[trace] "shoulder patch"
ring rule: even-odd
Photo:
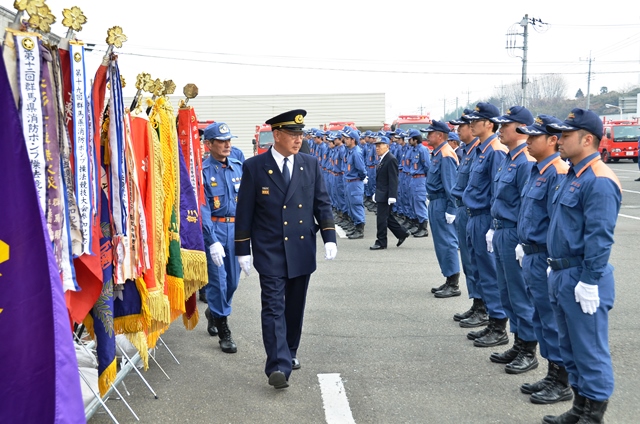
[[[601,178],[606,178],[610,179],[617,185],[620,190],[622,190],[619,180],[615,174],[605,163],[600,160],[597,161],[591,166],[595,176]]]
[[[558,174],[565,175],[568,173],[569,165],[563,160],[559,160],[552,163],[552,165],[556,169],[556,173]]]

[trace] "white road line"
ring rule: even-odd
[[[613,168],[611,169],[615,171],[613,172],[626,172],[637,173],[640,171],[636,170],[632,170],[620,169],[613,169]]]
[[[325,413],[325,417],[327,424],[355,424],[346,394],[342,380],[339,373],[333,373],[329,374],[317,374],[319,380]]]
[[[623,192],[633,193],[636,194],[640,194],[640,191],[636,191],[630,190],[622,189]]]
[[[631,219],[640,220],[640,217],[638,217],[622,214],[618,214],[618,216]]]
[[[347,238],[347,236],[345,232],[342,228],[337,225],[335,225],[335,230],[337,235],[341,238]]]

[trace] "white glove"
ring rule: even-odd
[[[249,255],[246,255],[242,256],[238,256],[237,259],[242,271],[247,275],[245,276],[249,276],[251,268],[251,256]]]
[[[328,242],[326,243],[325,244],[325,259],[328,260],[334,260],[337,254],[337,247],[336,243],[332,242]]]
[[[522,262],[525,254],[523,248],[521,244],[517,244],[516,248],[515,249],[516,260],[518,261],[521,267],[522,267]]]
[[[224,249],[221,243],[220,242],[216,242],[209,246],[209,248],[210,254],[214,264],[218,267],[222,266],[223,264],[223,259],[226,255],[224,251]]]
[[[451,214],[449,214],[445,212],[445,216],[447,224],[453,224],[455,220],[456,216],[457,215]]]
[[[547,272],[546,270],[547,274],[547,278],[549,278],[551,271],[551,267],[549,267],[551,266],[547,267]]]
[[[372,196],[372,202],[376,203],[374,202],[376,202],[375,197],[375,192]]]
[[[368,177],[365,177],[363,181],[364,185],[367,185],[369,180]]]
[[[388,205],[392,205],[396,203],[396,198],[388,198]]]
[[[486,234],[487,251],[491,253],[493,253],[493,246],[492,242],[494,233],[494,230],[490,228]]]
[[[593,315],[597,310],[599,306],[600,302],[599,295],[598,286],[579,282],[576,286],[574,291],[575,297],[576,302],[579,302],[583,313]]]

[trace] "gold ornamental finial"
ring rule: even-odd
[[[35,6],[36,1],[33,2],[27,5],[27,12],[30,17],[28,22],[31,27],[39,30],[45,33],[49,33],[51,29],[51,25],[56,21],[55,17],[51,12],[50,8],[45,4],[41,6]],[[39,3],[45,3],[43,2],[37,1]]]
[[[123,43],[127,41],[127,37],[123,32],[122,28],[118,26],[114,26],[108,30],[108,35],[106,39],[106,43],[110,46],[121,48]]]
[[[174,93],[175,91],[176,86],[174,82],[171,80],[165,80],[163,83],[164,88],[163,93],[165,95],[169,95]]]
[[[80,8],[74,5],[71,9],[63,9],[63,18],[62,25],[66,27],[71,31],[75,31],[78,32],[82,30],[82,25],[86,23],[87,19]]]
[[[159,78],[154,81],[154,84],[150,92],[155,96],[159,96],[163,95],[164,88],[164,84]]]
[[[139,90],[143,90],[145,86],[146,86],[151,78],[150,74],[148,73],[144,73],[144,72],[137,75],[135,87]]]
[[[44,0],[14,0],[14,8],[21,12],[27,11],[29,13],[35,13],[36,8],[44,6]]]
[[[198,93],[198,87],[194,84],[190,83],[186,85],[185,85],[183,89],[183,94],[185,95],[186,99],[182,100],[181,101],[180,103],[181,107],[186,107],[190,99],[197,97]]]

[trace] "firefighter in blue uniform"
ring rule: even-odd
[[[547,126],[550,131],[562,134],[558,142],[561,158],[570,160],[572,165],[553,196],[551,218],[547,239],[550,295],[557,319],[561,355],[569,375],[569,382],[574,392],[573,407],[562,416],[544,416],[544,423],[557,423],[576,422],[601,423],[614,387],[614,379],[608,339],[608,313],[613,306],[615,294],[613,268],[608,262],[613,244],[614,231],[621,202],[621,185],[613,171],[601,161],[597,148],[604,130],[601,119],[592,111],[575,108],[561,124],[553,123]]]
[[[404,160],[409,162],[408,171],[408,193],[410,193],[413,216],[417,225],[417,229],[413,234],[414,237],[424,237],[428,236],[428,212],[426,203],[427,197],[427,175],[430,170],[430,156],[429,149],[422,144],[422,136],[420,130],[415,129],[411,129],[406,133],[411,149],[409,158]]]
[[[468,184],[463,193],[462,200],[469,216],[467,227],[467,242],[469,247],[472,264],[477,271],[478,278],[477,285],[488,312],[489,322],[485,329],[468,333],[467,338],[474,341],[474,346],[481,347],[489,347],[508,343],[508,336],[506,332],[507,317],[501,303],[499,290],[496,280],[495,261],[491,246],[486,239],[492,220],[490,212],[494,178],[506,154],[507,148],[500,144],[495,133],[498,126],[489,120],[500,115],[498,108],[491,104],[482,102],[477,104],[474,110],[466,116],[470,123],[472,134],[479,138],[480,144],[477,148],[472,165]]]
[[[426,181],[426,185],[429,201],[429,220],[436,254],[441,271],[446,280],[444,288],[433,295],[437,298],[445,298],[460,296],[459,284],[460,268],[458,253],[458,239],[454,223],[455,217],[455,206],[452,191],[457,179],[458,158],[448,142],[450,129],[447,123],[433,120],[429,127],[421,130],[428,133],[427,141],[433,151]]]
[[[353,127],[345,126],[341,132],[341,134],[346,146],[346,169],[344,170],[345,192],[349,213],[355,227],[354,232],[347,233],[348,239],[357,239],[364,238],[365,216],[363,200],[364,186],[368,181],[361,149],[357,144],[359,143],[359,134]]]
[[[378,163],[374,141],[375,139],[374,134],[369,130],[364,132],[365,147],[365,164],[367,172],[368,183],[365,187],[365,205],[369,211],[374,211],[376,208],[375,202],[372,201],[372,197],[375,193],[376,179],[376,167]]]
[[[467,241],[467,225],[469,216],[467,210],[462,201],[462,197],[468,183],[472,165],[476,152],[476,147],[480,144],[478,138],[472,135],[470,125],[465,116],[473,111],[465,109],[461,117],[448,122],[452,125],[457,125],[457,133],[464,145],[462,158],[458,170],[456,182],[452,190],[456,211],[454,221],[458,237],[461,260],[469,297],[473,303],[469,310],[454,314],[453,319],[459,322],[460,327],[471,328],[484,325],[488,322],[488,318],[480,290],[477,286],[477,269],[475,263],[471,261],[469,247]],[[440,286],[432,288],[432,294],[445,288],[446,283]]]
[[[207,259],[208,283],[205,290],[208,307],[205,312],[208,321],[207,330],[211,336],[218,335],[221,349],[226,353],[235,353],[237,349],[227,322],[228,317],[231,313],[231,301],[239,283],[240,268],[235,258],[234,233],[234,224],[236,212],[237,197],[242,175],[242,163],[231,156],[231,141],[234,137],[225,123],[217,122],[205,128],[203,135],[205,143],[211,154],[203,163],[203,179],[206,204],[201,206],[201,215],[203,219],[203,232],[205,244],[210,249]]]
[[[243,271],[248,275],[251,267],[251,252],[253,252],[253,264],[260,277],[262,308],[261,318],[263,341],[267,357],[265,369],[269,384],[277,389],[287,388],[292,370],[301,367],[297,354],[301,336],[305,302],[310,275],[316,268],[316,232],[320,230],[325,246],[325,259],[334,259],[337,253],[335,228],[330,204],[318,162],[307,154],[298,154],[302,139],[302,132],[306,110],[297,109],[279,115],[266,121],[272,127],[274,134],[274,144],[268,152],[248,159],[243,165],[243,178],[238,197],[235,245],[239,263]]]
[[[525,134],[515,131],[519,128],[533,124],[534,119],[530,111],[522,106],[512,106],[504,116],[492,118],[491,121],[501,125],[499,135],[500,142],[509,150],[494,178],[494,185],[491,212],[493,220],[487,236],[493,247],[496,266],[497,280],[501,295],[502,305],[510,321],[510,330],[514,335],[514,345],[503,353],[493,353],[490,358],[493,363],[506,364],[505,371],[511,374],[520,374],[538,367],[536,355],[537,341],[533,326],[534,307],[527,292],[521,267],[515,255],[515,249],[518,244],[517,223],[520,210],[521,193],[529,176],[534,160],[528,153]]]
[[[522,266],[524,279],[528,293],[534,306],[533,325],[540,349],[540,355],[548,360],[548,371],[544,378],[534,383],[525,383],[519,389],[530,396],[531,403],[542,404],[550,404],[573,399],[573,395],[568,382],[568,376],[560,353],[555,313],[550,302],[547,278],[547,234],[549,226],[551,200],[560,181],[566,176],[568,165],[560,157],[557,144],[558,136],[548,132],[546,125],[562,122],[551,115],[539,115],[532,126],[517,127],[516,131],[528,136],[526,144],[530,155],[537,161],[532,167],[529,178],[521,194],[521,204],[517,227],[519,244],[516,248],[516,255]]]

